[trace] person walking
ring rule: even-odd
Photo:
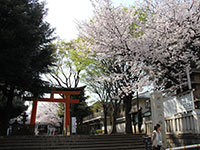
[[[152,150],[161,150],[162,144],[162,139],[161,130],[160,132],[161,128],[160,124],[157,124],[154,128],[154,130],[152,134]]]

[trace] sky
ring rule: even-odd
[[[90,0],[46,0],[46,8],[48,8],[48,14],[46,17],[46,21],[50,23],[51,27],[57,28],[56,29],[56,35],[67,42],[77,37],[78,33],[76,26],[76,20],[80,21],[83,20],[89,20],[91,17],[93,13],[93,8],[91,4]],[[113,4],[116,5],[122,4],[126,5],[126,6],[134,3],[134,0],[113,0]]]

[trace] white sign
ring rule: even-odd
[[[72,117],[72,133],[76,133],[76,117]]]
[[[193,93],[191,92],[189,93],[188,93],[184,95],[177,97],[178,96],[168,97],[163,99],[164,112],[164,116],[167,117],[169,117],[175,114],[185,112],[191,110],[195,109],[194,108],[194,106]]]
[[[193,94],[192,93],[188,93],[190,94],[187,94],[177,98],[178,106],[177,104],[177,109],[178,113],[181,112],[190,111],[188,110],[193,110],[194,108]]]

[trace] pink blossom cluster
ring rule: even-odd
[[[92,53],[90,54],[96,54],[99,60],[112,60],[109,67],[110,69],[109,75],[107,74],[98,78],[98,80],[104,81],[117,82],[120,90],[121,90],[120,95],[132,93],[141,89],[145,86],[152,86],[157,89],[171,88],[172,89],[176,88],[186,83],[186,68],[199,67],[200,63],[199,59],[200,43],[200,0],[146,0],[139,5],[126,7],[122,5],[116,6],[113,5],[111,0],[93,0],[92,3],[94,7],[94,14],[91,20],[80,22],[78,24],[80,37],[84,39],[84,47]]]

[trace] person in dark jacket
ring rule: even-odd
[[[142,129],[141,129],[143,122],[142,108],[141,106],[138,112],[138,127],[139,133],[142,133]]]
[[[134,112],[133,114],[132,112],[132,119],[134,127],[134,131],[136,135],[136,127],[138,122],[137,113],[138,112]]]

